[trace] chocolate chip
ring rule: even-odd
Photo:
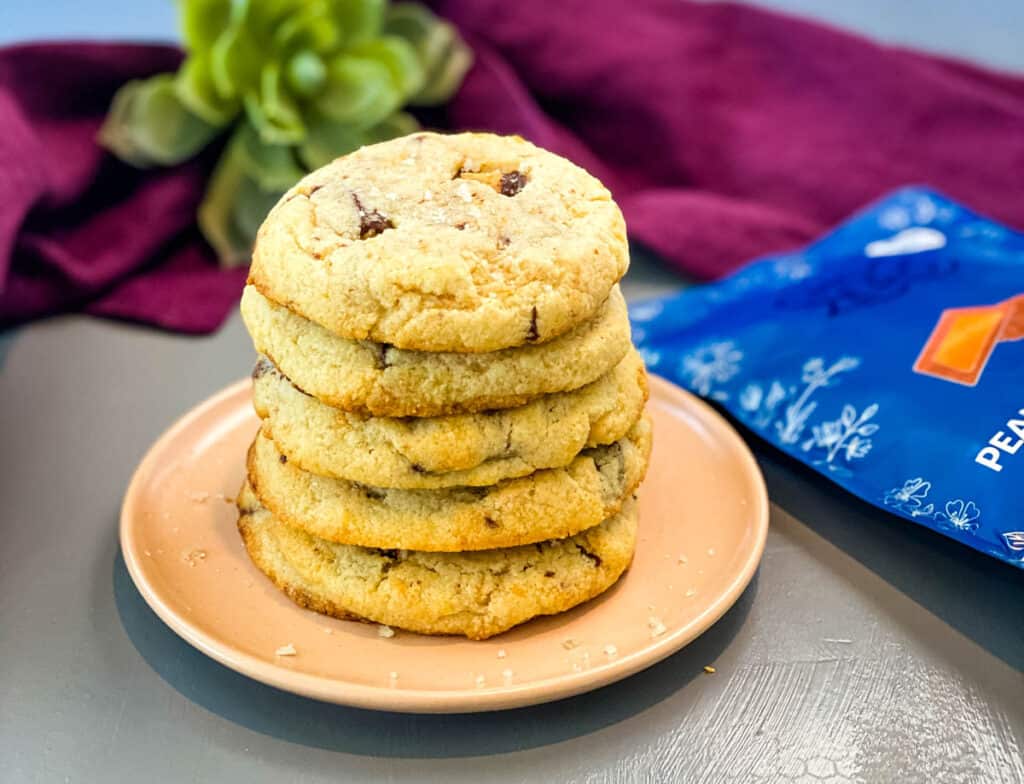
[[[537,322],[538,316],[537,308],[534,306],[531,311],[531,318],[529,328],[526,337],[526,342],[534,342],[539,338],[539,334]]]
[[[591,552],[581,545],[576,543],[576,548],[582,555],[593,563],[595,567],[600,567],[602,563],[602,559],[596,554]]]
[[[385,230],[394,228],[393,222],[388,218],[376,210],[368,209],[363,205],[357,194],[353,193],[352,196],[359,215],[360,223],[360,239],[368,239],[383,233]]]
[[[386,494],[383,490],[373,487],[363,486],[361,489],[366,498],[372,500],[379,500],[384,498]]]
[[[423,474],[428,473],[427,468],[422,465],[418,463],[412,463],[410,467],[411,467],[412,471],[419,474]]]
[[[545,570],[544,576],[548,578],[553,577],[555,576],[555,572],[550,570],[546,571]]]
[[[454,224],[454,226],[457,230],[464,230],[466,226],[466,222],[461,222]]]
[[[379,370],[384,370],[390,367],[389,351],[394,347],[389,344],[379,343],[381,344],[373,344],[375,351],[375,368]]]
[[[386,573],[399,561],[398,551],[393,549],[378,549],[378,554],[388,560],[383,564],[381,569],[382,573]]]
[[[527,179],[525,175],[517,171],[502,174],[500,182],[500,194],[511,197],[519,193],[527,183]]]
[[[274,365],[265,357],[261,356],[258,360],[254,367],[251,375],[253,380],[259,379],[265,375],[272,373],[275,369]]]
[[[281,464],[285,464],[288,462],[288,458],[283,454],[279,455],[279,461]]]
[[[496,529],[500,527],[500,526],[496,521],[489,517],[485,517],[484,522],[487,528]]]
[[[511,242],[510,238],[506,236],[500,236],[497,241],[497,245],[499,249],[503,249],[509,246]]]

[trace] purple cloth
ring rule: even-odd
[[[703,279],[721,276],[749,258],[801,245],[867,202],[904,183],[926,183],[1012,226],[1024,226],[1018,174],[1024,170],[1024,80],[943,59],[877,45],[858,37],[746,6],[661,0],[564,0],[555,10],[549,1],[435,0],[434,7],[458,25],[476,51],[477,62],[442,121],[450,127],[518,133],[583,165],[605,180],[622,206],[633,238],[656,250],[678,269]],[[103,154],[93,141],[112,94],[123,81],[175,67],[181,55],[166,46],[44,44],[0,51],[0,326],[70,309],[135,320],[192,333],[216,329],[238,295],[245,271],[220,271],[194,227],[194,213],[213,154],[177,168],[139,173]]]
[[[0,52],[0,328],[57,312],[76,311],[136,321],[186,333],[206,333],[218,328],[238,298],[247,272],[243,269],[222,271],[195,227],[195,213],[215,153],[171,169],[141,172],[110,157],[94,140],[116,89],[127,80],[177,68],[182,54],[168,46],[72,43],[14,46]]]
[[[800,246],[875,198],[904,184],[927,184],[1005,223],[1024,228],[1020,175],[1024,168],[1024,80],[944,59],[880,45],[809,22],[732,3],[692,3],[675,0],[610,1],[564,0],[554,7],[549,0],[437,0],[435,9],[458,25],[477,53],[477,64],[450,110],[454,126],[518,133],[585,166],[606,182],[624,211],[631,237],[654,249],[680,270],[706,279],[720,276],[755,256]]]

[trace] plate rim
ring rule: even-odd
[[[754,576],[764,552],[769,524],[770,506],[764,477],[751,451],[736,429],[712,406],[663,377],[649,373],[651,396],[665,396],[694,411],[745,465],[747,476],[753,481],[755,501],[750,510],[750,529],[754,536],[754,545],[726,588],[710,606],[686,624],[624,656],[579,672],[571,672],[523,684],[468,690],[430,690],[360,684],[297,671],[257,658],[207,636],[168,605],[146,577],[146,571],[141,565],[132,512],[143,489],[143,483],[166,444],[212,408],[252,388],[248,377],[233,383],[200,402],[175,421],[150,445],[131,477],[122,501],[119,523],[119,545],[129,576],[147,604],[172,631],[193,647],[228,668],[264,684],[305,697],[344,706],[403,713],[468,713],[516,708],[550,702],[585,693],[626,678],[661,661],[681,649],[708,630],[735,604]]]

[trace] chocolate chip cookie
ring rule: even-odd
[[[340,618],[367,620],[425,634],[464,635],[472,639],[486,639],[537,616],[563,612],[607,590],[630,565],[636,542],[636,503],[629,498],[619,513],[574,537],[511,548],[469,552],[424,552],[367,548],[331,543],[276,520],[246,485],[238,495],[239,530],[254,564],[300,606]]]
[[[566,466],[585,448],[609,444],[623,438],[641,414],[647,395],[646,372],[637,351],[633,350],[610,372],[578,390],[542,396],[520,407],[476,413],[427,418],[396,418],[372,417],[331,407],[297,389],[267,358],[260,359],[254,372],[253,399],[256,412],[265,420],[264,429],[292,465],[313,473],[383,487],[415,489],[492,485],[505,479],[524,476],[539,469]]]
[[[568,161],[518,138],[479,133],[444,135],[425,132],[364,147],[306,176],[282,197],[258,232],[249,281],[268,298],[343,338],[368,341],[416,351],[485,352],[547,342],[595,316],[629,265],[624,218],[606,188],[593,176]]]
[[[253,285],[245,288],[240,309],[257,351],[267,356],[298,388],[334,407],[388,417],[441,415],[520,406],[537,396],[578,388],[599,378],[621,361],[630,347],[630,329],[624,300],[617,286],[592,318],[551,341],[481,354],[409,351],[384,344],[343,338],[263,296]]]
[[[264,433],[258,434],[249,453],[248,477],[259,499],[280,520],[318,537],[345,544],[430,551],[476,550],[511,546],[573,535],[595,525],[616,512],[644,477],[651,447],[650,422],[641,418],[625,437],[610,445],[584,450],[567,467],[539,470],[529,475],[478,488],[455,487],[438,490],[405,490],[376,487],[312,474],[293,466]]]

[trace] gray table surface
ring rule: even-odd
[[[759,573],[735,607],[704,636],[672,658],[617,685],[551,705],[476,716],[402,716],[330,706],[276,691],[227,670],[184,644],[155,617],[134,589],[119,554],[116,533],[120,498],[133,468],[154,438],[187,408],[248,371],[253,353],[237,315],[214,337],[189,338],[80,317],[51,319],[0,337],[0,422],[5,456],[0,486],[0,782],[371,782],[890,782],[1024,782],[1024,575],[860,503],[767,452],[759,454],[773,504],[768,547]],[[1024,3],[973,3],[939,17],[925,0],[901,4],[869,2],[835,11],[836,21],[886,38],[952,51],[1005,67],[1024,68],[1024,52],[1006,32],[1024,29]],[[109,3],[102,13],[91,3],[20,4],[0,33],[0,42],[41,34],[156,34],[174,18],[168,3]],[[627,296],[636,297],[676,289],[680,282],[641,257],[627,279]],[[807,1],[773,4],[820,15]]]

